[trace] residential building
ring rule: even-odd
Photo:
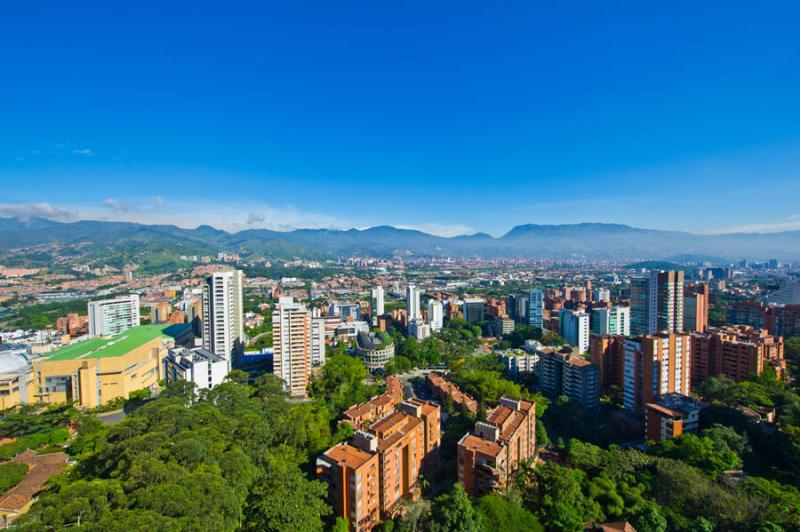
[[[139,295],[135,294],[110,299],[88,302],[89,336],[115,336],[129,329],[140,325]]]
[[[528,291],[527,296],[527,313],[526,313],[529,325],[543,329],[544,305],[544,297],[542,289],[533,289]]]
[[[765,321],[765,307],[762,302],[748,301],[739,301],[729,303],[726,307],[726,325],[745,325],[753,327],[757,329],[767,328]]]
[[[592,300],[596,302],[611,302],[611,297],[610,291],[608,288],[598,287],[592,291]]]
[[[242,305],[243,273],[240,269],[213,273],[204,281],[202,300],[203,347],[228,361],[228,371],[233,370],[233,361],[243,354],[244,328],[243,309]]]
[[[590,361],[598,366],[600,386],[601,391],[608,393],[614,387],[622,388],[624,384],[624,336],[620,335],[593,335],[590,339]]]
[[[441,407],[435,403],[415,398],[411,398],[399,405],[400,410],[421,420],[423,427],[423,454],[422,469],[431,471],[439,465],[440,458],[441,434]]]
[[[519,380],[521,374],[526,373],[538,373],[538,365],[540,361],[540,355],[537,353],[528,353],[520,350],[518,351],[505,351],[500,353],[500,359],[506,368],[507,371],[514,381]]]
[[[337,516],[343,517],[348,523],[351,531],[358,532],[368,532],[377,527],[380,517],[379,459],[376,445],[374,451],[363,450],[349,443],[340,443],[318,457],[316,463],[316,471],[319,478],[328,484],[328,501]]]
[[[478,412],[478,403],[470,396],[462,391],[454,384],[449,382],[439,373],[433,372],[428,374],[427,379],[429,391],[444,405],[449,399],[455,407],[464,407],[474,414]]]
[[[502,489],[517,470],[521,463],[534,458],[536,450],[536,408],[533,402],[522,399],[503,396],[497,407],[489,411],[485,422],[476,422],[473,432],[465,434],[458,444],[458,479],[470,496],[479,497]]]
[[[434,299],[431,299],[428,304],[428,323],[429,323],[431,332],[439,332],[443,327],[443,315],[444,315],[442,302]]]
[[[539,363],[539,384],[543,391],[553,397],[561,395],[565,395],[585,408],[589,409],[597,407],[599,403],[599,391],[600,387],[599,366],[571,353],[562,351],[550,351],[541,353]]]
[[[630,312],[630,307],[618,306],[614,307],[596,308],[592,310],[591,326],[593,333],[599,335],[619,335],[630,336],[630,327],[631,323]]]
[[[724,375],[738,382],[744,381],[754,375],[760,375],[766,366],[772,366],[780,376],[785,368],[783,338],[770,335],[765,329],[757,329],[744,325],[708,329],[705,333],[692,333],[693,350],[692,357],[692,380],[699,381],[716,375]]]
[[[168,349],[175,346],[176,341],[181,342],[184,334],[189,327],[185,325],[146,325],[129,329],[114,337],[96,337],[70,344],[54,351],[50,355],[33,360],[36,388],[36,400],[46,403],[74,402],[79,406],[89,408],[103,406],[113,399],[120,398],[127,399],[131,392],[156,386],[163,377],[164,360],[168,354]]]
[[[409,323],[417,319],[422,319],[420,304],[420,292],[418,287],[412,284],[408,284],[406,291],[406,315]]]
[[[645,276],[631,280],[631,333],[635,335],[644,335],[656,333],[683,332],[683,309],[684,271],[651,271]]]
[[[343,419],[356,429],[365,429],[373,422],[390,414],[403,399],[402,384],[396,377],[387,377],[386,381],[387,391],[372,398],[367,402],[354,405],[348,409],[343,414]]]
[[[324,365],[326,360],[326,345],[325,341],[326,331],[326,318],[312,317],[310,320],[310,362],[313,367],[318,367]]]
[[[183,347],[170,348],[163,362],[164,366],[163,376],[167,385],[180,380],[194,383],[198,389],[210,389],[223,382],[228,373],[227,360],[201,347],[190,349]]]
[[[561,309],[559,315],[559,323],[560,335],[571,345],[576,347],[580,353],[588,352],[589,346],[589,315],[583,311],[574,311],[566,309]]]
[[[59,317],[56,321],[56,331],[62,335],[69,335],[74,337],[89,333],[88,332],[88,328],[89,320],[88,316],[82,316],[76,313],[70,313],[65,317]]]
[[[668,439],[678,437],[685,433],[692,433],[697,432],[699,426],[700,412],[705,405],[685,395],[674,393],[669,393],[658,397],[654,402],[645,404],[645,433],[646,439],[658,442]]]
[[[708,321],[709,301],[710,295],[708,282],[698,282],[686,286],[684,296],[684,306],[683,310],[684,314],[684,332],[704,332],[708,326]]]
[[[767,307],[764,314],[764,325],[772,335],[787,337],[796,336],[800,335],[800,303],[793,305],[775,305]]]
[[[654,402],[657,397],[672,392],[689,395],[690,391],[692,348],[691,336],[683,333],[662,333],[655,335],[648,335],[624,340],[624,405],[627,409],[642,412],[645,404]]]
[[[385,311],[384,302],[384,290],[382,286],[378,285],[371,290],[370,313],[371,319],[371,323],[374,327],[378,325],[378,316],[383,315]]]
[[[311,319],[310,314],[306,307],[300,303],[294,301],[293,297],[280,297],[278,302],[273,311],[273,344],[274,348],[273,373],[283,380],[290,397],[305,397],[307,392],[308,380],[312,365],[311,360]]]
[[[431,329],[430,325],[426,323],[421,319],[417,319],[409,322],[408,328],[407,329],[409,337],[413,337],[420,341],[425,339],[429,337],[431,333]]]
[[[485,300],[478,298],[470,298],[464,300],[463,307],[464,319],[468,322],[472,323],[483,320],[485,308]]]

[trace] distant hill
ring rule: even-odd
[[[773,258],[786,261],[800,261],[800,231],[773,233],[741,233],[721,235],[701,235],[684,232],[636,228],[625,225],[593,223],[553,225],[520,225],[498,238],[483,233],[446,238],[418,231],[382,226],[361,230],[300,229],[288,232],[255,229],[231,233],[205,225],[191,230],[167,225],[148,225],[120,222],[85,221],[64,223],[38,218],[29,219],[3,218],[0,222],[0,252],[42,244],[74,245],[82,242],[90,249],[109,254],[120,248],[155,248],[194,254],[214,254],[219,251],[239,252],[247,256],[262,256],[270,259],[317,258],[348,256],[451,256],[456,257],[574,259],[603,259],[633,262],[644,260],[676,260],[680,257],[706,257],[718,260],[747,259],[762,260]]]

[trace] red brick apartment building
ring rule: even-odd
[[[521,462],[534,458],[536,445],[536,426],[535,403],[523,399],[502,397],[499,405],[490,411],[485,422],[476,422],[473,432],[465,434],[458,445],[458,479],[472,497],[477,497],[503,488],[512,474],[518,469]]]
[[[765,329],[758,329],[745,325],[737,325],[711,329],[705,333],[693,333],[692,380],[702,380],[712,376],[725,375],[738,382],[745,380],[752,375],[760,375],[766,366],[772,366],[780,377],[785,369],[783,338],[770,335]]]
[[[477,413],[478,407],[477,401],[459,389],[456,385],[449,382],[441,375],[435,372],[428,374],[428,387],[431,393],[437,397],[443,403],[449,396],[456,406],[465,405],[473,414]]]

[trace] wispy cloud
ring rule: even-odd
[[[747,224],[711,229],[704,231],[704,233],[711,234],[746,233],[766,233],[786,231],[800,230],[800,214],[794,214],[777,221],[751,224]]]
[[[89,157],[93,156],[93,152],[91,149],[87,148],[81,148],[77,149],[73,149],[71,153],[82,156]]]
[[[133,207],[126,203],[115,198],[107,198],[101,203],[106,207],[114,211],[122,213],[126,213],[132,211]]]
[[[56,207],[47,202],[34,203],[0,204],[0,217],[17,217],[27,221],[33,217],[40,217],[58,221],[73,221],[78,218],[78,212],[72,209],[63,207]]]
[[[460,224],[419,223],[407,225],[405,224],[396,225],[394,226],[400,229],[404,229],[415,230],[434,235],[445,237],[450,237],[471,234],[476,232],[475,228]]]

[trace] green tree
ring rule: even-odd
[[[509,499],[498,494],[491,494],[480,498],[475,505],[483,530],[501,532],[514,532],[518,531],[543,532],[544,528],[532,513],[522,507],[520,503]]]
[[[649,504],[631,517],[632,525],[636,528],[637,532],[665,532],[667,529],[667,521],[658,511],[655,505]]]
[[[481,532],[482,528],[477,514],[462,484],[456,483],[449,494],[442,495],[435,500],[433,515],[434,517],[433,528],[436,532]]]

